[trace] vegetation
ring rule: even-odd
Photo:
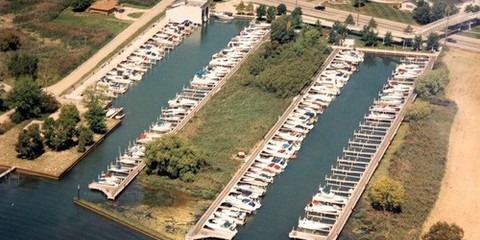
[[[335,21],[334,24],[333,24],[328,36],[328,43],[331,43],[337,45],[341,45],[345,39],[347,35],[348,31],[348,29],[346,25],[339,22],[340,21]]]
[[[480,11],[480,6],[478,5],[477,5],[470,4],[466,6],[464,11],[468,13],[469,12],[476,12]]]
[[[267,19],[267,23],[271,23],[276,17],[277,16],[277,12],[276,7],[272,6],[269,6],[267,10],[266,19]]]
[[[393,38],[392,33],[393,32],[387,31],[384,38],[383,43],[386,46],[391,46],[393,42]]]
[[[4,51],[2,52],[9,51],[13,51],[17,50],[20,46],[20,40],[19,36],[12,31],[4,31],[0,32],[0,51]]]
[[[13,56],[8,64],[8,70],[11,76],[12,76],[17,79],[21,76],[27,76],[33,78],[31,79],[35,79],[37,78],[38,70],[38,58],[34,56],[27,54],[18,54],[18,53],[13,55]]]
[[[300,7],[296,7],[291,13],[291,15],[293,22],[293,26],[296,28],[300,28],[303,22],[302,19],[302,11]]]
[[[430,72],[424,75],[419,77],[415,82],[415,91],[420,98],[428,100],[438,94],[438,93],[443,91],[448,83],[448,72],[443,69],[438,69]]]
[[[253,15],[254,13],[254,6],[252,2],[250,2],[246,5],[245,10],[248,15]]]
[[[366,1],[364,0],[351,0],[352,6],[358,8],[362,7],[364,6]]]
[[[261,4],[256,8],[256,15],[258,20],[260,20],[264,18],[266,14],[267,8],[265,5]]]
[[[401,183],[405,189],[405,195],[401,213],[395,214],[388,212],[374,210],[370,205],[365,195],[361,198],[353,216],[347,224],[345,234],[347,239],[398,239],[400,235],[402,239],[419,239],[422,233],[422,227],[434,205],[439,192],[443,176],[447,153],[450,128],[456,112],[456,105],[444,97],[442,91],[438,91],[436,96],[433,96],[426,101],[430,110],[426,116],[409,120],[403,143],[397,149],[390,157],[389,161],[379,163],[379,169],[387,169],[382,174]],[[377,173],[373,176],[377,178]]]
[[[86,10],[93,2],[93,0],[73,0],[73,2],[71,4],[72,10],[75,12],[82,12]]]
[[[287,10],[286,5],[282,3],[283,4],[279,4],[276,9],[277,10],[277,14],[279,15],[283,15],[287,14]]]
[[[431,226],[428,232],[422,236],[422,240],[462,240],[464,236],[464,231],[459,226],[454,223],[450,224],[450,225],[446,222],[438,221],[440,222],[438,222]]]
[[[401,183],[385,176],[382,176],[374,182],[368,192],[368,196],[371,202],[372,207],[375,209],[384,211],[401,212],[402,205],[404,201],[405,190]]]
[[[408,25],[407,26],[404,30],[405,33],[412,33],[413,31],[413,29],[410,24]]]
[[[119,2],[123,4],[130,4],[138,6],[147,7],[152,7],[157,4],[161,0],[120,0]]]
[[[418,99],[408,108],[405,117],[405,121],[417,121],[425,119],[431,114],[432,110],[429,103],[420,99]]]
[[[55,120],[51,118],[47,118],[44,122],[44,134],[46,145],[50,148],[55,151],[60,151],[65,150],[70,148],[75,144],[74,139],[78,132],[76,127],[80,119],[79,110],[73,105],[72,104],[62,106],[59,118]]]
[[[203,167],[207,165],[206,156],[202,151],[191,144],[187,139],[174,135],[167,135],[155,140],[147,145],[145,155],[146,162],[148,166],[147,173],[149,174],[154,173],[162,176],[166,176],[172,179],[180,178],[184,182],[194,182],[194,175]]]
[[[104,112],[102,106],[99,104],[94,104],[90,106],[85,114],[85,118],[88,124],[89,129],[93,131],[94,133],[101,134],[106,133],[107,129]]]
[[[427,38],[427,50],[433,51],[437,51],[439,46],[439,42],[440,38],[438,34],[436,33],[430,33]]]
[[[438,1],[434,2],[432,7],[427,3],[429,2],[422,0],[417,1],[417,7],[413,11],[413,17],[418,23],[423,24],[427,24],[438,20],[450,15],[458,13],[460,11],[451,3],[447,4],[443,1]]]
[[[126,16],[133,18],[139,18],[145,13],[143,12],[132,12],[134,13],[130,13]]]
[[[18,136],[18,141],[14,148],[17,152],[17,157],[24,159],[32,160],[43,154],[44,150],[43,139],[40,133],[39,124],[33,124],[28,127],[28,129],[21,132]]]
[[[241,2],[237,5],[236,6],[235,8],[237,12],[237,14],[243,14],[245,10],[246,7],[243,1],[239,1]]]
[[[86,146],[89,146],[93,144],[94,142],[94,135],[93,131],[89,129],[89,128],[82,125],[80,126],[79,126],[77,130],[78,132],[78,140],[77,151],[80,152],[85,152],[86,150]]]
[[[423,41],[421,35],[416,35],[413,40],[412,47],[413,50],[418,51],[422,49],[422,45]]]
[[[349,14],[345,20],[344,23],[348,25],[355,25],[355,22],[353,18],[352,14]]]
[[[288,16],[282,16],[278,18],[272,23],[271,28],[271,35],[270,33],[271,40],[277,42],[281,44],[290,42],[294,40],[295,36],[295,31],[293,25],[293,20],[291,16],[287,15]]]
[[[369,24],[365,25],[362,30],[361,33],[361,40],[364,42],[365,46],[375,46],[377,43],[378,38],[378,34],[374,28],[370,26],[370,22]],[[374,26],[374,24],[371,25]],[[373,18],[372,19],[373,21]]]
[[[334,4],[326,3],[327,8],[328,7],[350,12],[355,14],[359,13],[359,14],[371,16],[377,18],[387,19],[408,24],[415,24],[415,20],[412,18],[412,14],[408,11],[404,11],[394,8],[393,5],[389,4],[380,3],[361,0],[357,0],[365,3],[361,7],[357,7],[357,5],[351,4]]]

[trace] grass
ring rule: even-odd
[[[132,18],[139,18],[145,13],[143,12],[133,12],[135,13],[131,13],[126,16],[128,16]]]
[[[226,83],[220,92],[215,95],[179,133],[180,135],[190,139],[192,143],[205,151],[208,155],[209,167],[199,172],[196,176],[196,180],[192,183],[185,183],[179,180],[174,180],[153,175],[141,177],[147,186],[162,186],[168,189],[179,189],[193,195],[212,199],[224,186],[230,179],[241,163],[232,158],[240,151],[249,152],[262,138],[267,133],[291,102],[291,98],[281,99],[270,93],[263,92],[257,88],[240,85],[236,82],[231,81]]]
[[[85,12],[77,13],[73,12],[70,8],[67,8],[55,19],[51,22],[63,24],[74,25],[78,26],[79,25],[87,28],[96,29],[101,28],[106,29],[110,31],[115,35],[119,34],[122,31],[130,25],[130,21],[119,20],[112,16],[108,16],[97,14],[93,14]]]
[[[325,7],[329,7],[345,11],[351,12],[355,14],[358,12],[363,15],[367,15],[376,18],[381,18],[403,23],[414,25],[417,25],[410,12],[397,9],[393,7],[393,5],[381,3],[371,2],[367,2],[363,7],[357,8],[350,4],[333,4],[327,3]],[[356,21],[355,15],[354,20]]]
[[[381,174],[387,174],[392,178],[402,183],[406,189],[405,200],[402,207],[403,212],[399,214],[377,211],[371,208],[365,194],[361,198],[353,216],[348,222],[343,234],[352,239],[419,239],[422,231],[423,224],[434,205],[439,192],[444,173],[450,128],[456,112],[456,105],[451,102],[446,106],[435,105],[431,104],[432,112],[426,119],[410,122],[403,135],[400,131],[395,140],[399,145],[392,145],[393,149],[389,149],[390,153],[385,156],[379,166],[379,172],[374,174],[374,178]],[[403,136],[403,140],[398,140]]]
[[[480,39],[480,25],[479,25],[472,27],[472,29],[470,30],[465,30],[458,33],[460,35],[473,38]]]

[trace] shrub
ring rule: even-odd
[[[277,10],[277,14],[280,15],[285,15],[287,13],[287,9],[285,4],[281,3],[283,4],[279,4],[276,9]]]
[[[1,32],[0,33],[0,51],[2,51],[17,50],[20,45],[20,40],[19,36],[12,31],[3,31]]]
[[[375,181],[372,185],[368,192],[368,196],[374,209],[385,211],[401,212],[402,205],[404,200],[405,190],[401,183],[385,176],[381,176],[377,181]]]
[[[75,12],[82,12],[84,11],[92,4],[93,0],[73,0],[73,2],[71,4],[72,10]]]
[[[56,111],[60,108],[60,104],[53,95],[50,94],[43,91],[40,97],[41,104],[40,107],[42,113],[52,113]]]
[[[10,74],[11,75],[16,78],[18,78],[23,75],[28,76],[29,76],[34,79],[36,79],[38,71],[38,58],[32,55],[26,54],[15,54],[10,60],[8,64],[8,70]]]
[[[12,115],[12,121],[15,123],[21,122],[21,121],[39,116],[41,112],[41,91],[40,87],[37,82],[30,79],[18,79],[13,88],[7,95],[6,101],[8,106],[16,109],[15,114]]]
[[[450,224],[450,225],[446,222],[439,221],[430,227],[429,231],[424,235],[422,236],[422,240],[462,240],[464,236],[464,231],[459,226],[454,223]]]
[[[105,117],[103,109],[99,104],[95,104],[95,105],[90,106],[86,113],[85,112],[85,117],[87,121],[89,127],[94,133],[103,134],[107,132],[107,128],[105,120]]]
[[[423,99],[428,99],[440,92],[443,91],[448,82],[448,72],[443,69],[437,69],[419,77],[415,82],[415,90],[418,95]]]
[[[15,147],[18,157],[23,159],[27,159],[31,160],[36,158],[44,153],[43,139],[40,134],[39,125],[37,124],[32,124],[28,129],[21,132],[18,137],[18,141]]]
[[[429,103],[421,100],[416,100],[418,101],[415,101],[413,105],[412,105],[408,108],[405,116],[405,120],[407,121],[411,121],[420,120],[424,119],[430,115],[432,111],[430,107]]]

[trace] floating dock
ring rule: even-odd
[[[328,240],[337,239],[352,212],[384,154],[394,137],[405,115],[407,109],[413,102],[417,95],[413,91],[414,78],[404,79],[397,79],[393,78],[389,83],[407,85],[411,87],[402,93],[401,97],[402,101],[398,103],[397,107],[391,108],[376,108],[375,112],[379,112],[381,114],[371,114],[367,115],[354,133],[353,138],[349,140],[348,145],[343,151],[343,155],[337,159],[337,164],[332,166],[330,175],[325,177],[325,187],[330,189],[327,194],[323,187],[319,189],[319,193],[314,197],[313,202],[317,199],[316,205],[333,207],[339,210],[334,214],[325,210],[313,211],[307,205],[303,225],[296,228],[289,233],[289,237],[293,239],[318,240]],[[422,65],[423,69],[419,75],[431,70],[434,64],[435,56],[429,56],[427,60],[417,61],[411,58],[409,61]],[[381,96],[379,93],[379,99],[375,100],[373,105],[370,109],[372,113],[374,112],[372,109],[382,103]],[[338,199],[334,204],[330,203],[321,196]]]

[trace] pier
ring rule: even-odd
[[[231,239],[236,235],[229,233],[211,230],[204,227],[210,216],[218,209],[222,202],[224,200],[234,187],[246,173],[248,169],[252,166],[255,161],[257,156],[261,153],[267,143],[278,131],[282,126],[293,111],[295,110],[302,100],[302,96],[296,96],[292,102],[283,114],[282,114],[274,125],[259,144],[254,148],[252,153],[247,158],[244,163],[231,179],[213,202],[187,234],[185,238],[189,240],[209,238]],[[328,57],[312,79],[317,79],[334,58],[337,54],[339,50],[334,50]],[[311,85],[304,89],[301,94],[302,95],[308,92],[308,90],[312,88],[314,81],[312,81]]]
[[[12,172],[15,171],[16,167],[14,166],[12,167],[11,167],[2,173],[0,175],[0,180],[7,176]]]
[[[348,145],[343,151],[343,155],[337,158],[336,166],[332,166],[330,175],[325,177],[325,187],[329,187],[329,194],[321,187],[318,194],[313,198],[318,197],[321,206],[333,206],[340,211],[338,215],[331,214],[333,212],[321,211],[316,212],[306,210],[305,219],[326,226],[325,228],[317,229],[311,226],[303,225],[303,227],[294,228],[289,234],[290,238],[294,239],[317,240],[330,240],[337,239],[383,156],[394,137],[405,116],[406,110],[413,102],[417,95],[413,91],[414,78],[406,79],[393,79],[389,81],[407,86],[411,88],[402,90],[400,95],[403,100],[395,107],[386,109],[378,108],[374,112],[381,112],[380,116],[371,114],[367,115],[353,134],[353,138],[348,141]],[[432,69],[436,56],[428,56],[428,60],[424,61],[411,61],[417,64],[422,65],[423,69],[419,75],[420,75]],[[338,201],[329,203],[321,196],[335,197]],[[370,109],[371,113],[374,106],[378,106],[381,101],[375,100],[373,105]]]

